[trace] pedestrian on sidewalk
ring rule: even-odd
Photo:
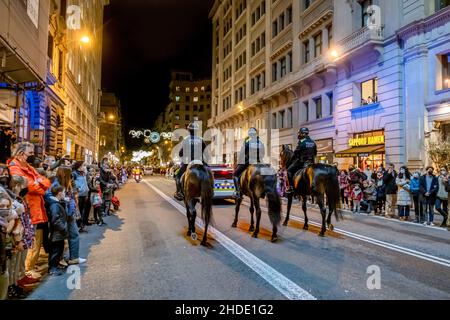
[[[412,178],[410,182],[410,191],[413,199],[415,215],[415,223],[421,223],[425,222],[425,220],[423,212],[423,207],[420,192],[420,173],[421,172],[417,171],[413,173]]]
[[[443,217],[443,221],[441,225],[441,227],[446,227],[446,225],[448,214],[448,198],[449,194],[446,190],[445,180],[447,179],[448,174],[448,170],[446,166],[444,166],[440,168],[440,174],[438,178],[438,183],[439,183],[437,196],[436,201],[435,208]]]
[[[426,216],[426,221],[423,225],[434,226],[434,208],[436,201],[436,197],[438,192],[439,184],[437,177],[433,174],[435,169],[431,166],[425,168],[427,173],[420,178],[420,193],[423,200],[424,212]]]
[[[90,173],[89,185],[90,193],[90,201],[92,205],[95,222],[98,226],[102,226],[105,225],[101,211],[102,205],[102,199],[100,193],[101,193],[100,186],[99,173],[93,168],[91,168]]]
[[[450,179],[448,175],[447,176],[444,180],[444,183],[446,187],[446,191],[447,191],[449,196],[448,199],[449,201],[450,199]],[[446,223],[448,231],[450,231],[450,218],[448,215],[447,217],[447,221]]]
[[[26,274],[30,277],[37,279],[42,276],[35,269],[42,245],[47,250],[48,228],[48,220],[45,207],[44,198],[45,193],[51,185],[49,180],[39,174],[30,164],[34,163],[35,158],[34,153],[34,145],[30,143],[20,143],[17,147],[14,153],[14,158],[8,164],[10,170],[11,176],[22,176],[28,181],[28,192],[25,199],[30,210],[31,219],[35,229],[35,236],[32,249],[28,250],[26,261]]]
[[[379,167],[376,174],[375,178],[376,192],[376,206],[375,215],[384,215],[385,210],[386,194],[385,187],[383,179],[384,175],[384,171],[383,167]]]
[[[63,273],[59,268],[59,262],[62,260],[64,251],[64,241],[68,236],[68,219],[66,209],[64,189],[60,186],[56,186],[51,189],[52,196],[50,196],[48,201],[50,226],[50,239],[49,268],[49,275],[61,276]]]
[[[341,170],[340,174],[338,178],[340,193],[342,204],[345,209],[350,209],[349,202],[350,187],[348,174],[346,170]]]
[[[367,214],[371,214],[372,210],[376,213],[377,211],[377,207],[376,203],[377,197],[377,192],[374,181],[370,178],[368,180],[364,182],[365,186],[364,191],[365,198],[369,205],[369,207],[367,211]]]
[[[89,190],[87,179],[87,170],[84,161],[77,161],[74,166],[72,174],[78,197],[78,208],[81,215],[80,232],[84,231],[84,227],[92,225],[89,222],[90,207],[88,203],[89,199],[88,200]]]
[[[403,165],[400,170],[396,179],[396,184],[398,188],[397,201],[399,220],[404,221],[409,221],[410,211],[410,207],[412,203],[411,199],[410,186],[410,182],[411,176],[409,171],[407,167]]]
[[[354,188],[351,193],[351,197],[353,205],[352,211],[356,213],[359,213],[360,211],[360,204],[363,198],[363,193],[359,184],[355,184]]]
[[[397,173],[395,170],[395,165],[391,163],[388,167],[388,170],[384,173],[383,180],[385,185],[386,195],[386,217],[391,218],[396,218],[396,214],[395,209],[397,205],[397,193],[398,189],[396,183]]]

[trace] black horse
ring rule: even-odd
[[[200,213],[204,223],[204,234],[200,245],[207,246],[207,229],[212,217],[212,207],[213,189],[214,183],[213,176],[210,170],[201,162],[199,163],[192,163],[187,169],[182,179],[182,185],[184,192],[184,202],[187,210],[188,228],[187,236],[191,236],[196,241],[196,235],[195,224],[197,212],[196,211],[196,205],[200,199],[202,208]]]
[[[251,214],[251,222],[249,231],[253,231],[253,237],[257,238],[259,233],[261,213],[260,199],[268,198],[268,212],[270,220],[273,226],[273,231],[271,239],[271,242],[275,242],[278,240],[277,233],[281,218],[281,200],[276,188],[277,178],[275,171],[269,165],[250,165],[242,174],[240,178],[240,185],[242,194],[248,196],[251,202],[251,205],[249,210]],[[236,200],[235,219],[232,225],[233,229],[237,227],[239,210],[242,202],[242,198]],[[256,230],[254,226],[254,214],[256,208]]]
[[[337,222],[342,216],[340,209],[340,204],[339,200],[340,194],[340,190],[338,180],[338,172],[336,167],[323,164],[314,164],[308,166],[304,169],[298,171],[294,177],[294,192],[302,202],[302,208],[305,218],[304,230],[309,230],[309,221],[307,215],[307,196],[314,196],[319,206],[322,217],[322,227],[319,236],[325,236],[327,225],[330,230],[335,229],[331,222],[331,217],[334,211]],[[287,146],[282,146],[281,155],[281,162],[283,167],[288,168],[293,160],[294,152]],[[289,220],[294,194],[288,194],[288,202],[286,218],[283,225],[287,226]],[[325,198],[326,194],[329,210],[328,217],[326,217]]]

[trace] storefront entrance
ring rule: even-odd
[[[335,158],[353,158],[353,164],[364,171],[367,169],[373,171],[381,166],[385,167],[385,140],[384,131],[374,131],[372,132],[356,133],[353,138],[349,139],[349,145],[351,148],[337,153]]]

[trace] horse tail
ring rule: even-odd
[[[200,174],[200,186],[201,190],[200,194],[202,203],[201,217],[204,222],[207,223],[211,222],[212,214],[213,187],[211,184],[211,178],[209,172],[206,170],[199,170]]]
[[[270,178],[271,183],[266,183],[265,186],[265,192],[268,202],[268,210],[269,218],[272,224],[275,226],[279,225],[281,222],[281,208],[282,206],[281,199],[277,191],[277,183],[276,174],[273,179],[275,180],[273,182]]]
[[[343,220],[343,216],[341,211],[340,192],[338,177],[338,172],[336,168],[332,167],[330,171],[329,176],[327,190],[327,195],[329,207],[330,210],[334,210],[336,219],[338,221],[342,218]]]

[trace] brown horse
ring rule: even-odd
[[[271,242],[275,242],[278,240],[277,233],[281,218],[281,200],[276,187],[277,179],[275,171],[269,165],[250,165],[241,175],[240,180],[241,192],[250,198],[251,205],[249,210],[251,214],[251,223],[249,231],[253,231],[253,237],[257,238],[259,233],[261,213],[260,199],[268,198],[268,212],[270,220],[273,226],[273,231],[271,239]],[[242,198],[236,200],[235,219],[232,225],[233,229],[237,227],[239,210],[242,202]],[[256,230],[254,226],[254,214],[256,208]]]
[[[197,212],[196,211],[196,204],[201,200],[201,214],[204,224],[204,234],[200,245],[207,246],[207,229],[212,217],[212,203],[214,182],[212,173],[202,162],[198,163],[195,162],[190,164],[181,180],[184,193],[184,201],[187,211],[186,213],[188,221],[188,229],[187,236],[191,236],[193,240],[197,240],[196,233],[195,224]]]
[[[322,164],[314,164],[308,166],[304,169],[299,170],[294,177],[294,192],[302,202],[302,208],[305,218],[304,231],[309,229],[309,222],[307,214],[307,196],[314,196],[317,200],[322,218],[322,227],[319,236],[326,236],[326,224],[331,231],[335,228],[331,222],[331,217],[334,211],[337,222],[342,216],[340,209],[340,204],[339,200],[340,194],[340,190],[338,180],[338,170],[333,166]],[[294,162],[294,152],[287,146],[283,146],[280,154],[282,166],[287,168]],[[289,220],[294,194],[290,193],[288,197],[287,215],[283,225],[287,226]],[[326,210],[324,200],[326,194],[329,210],[328,217],[326,217]]]

